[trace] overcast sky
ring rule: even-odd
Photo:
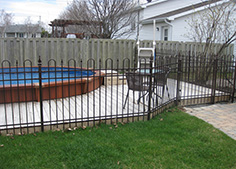
[[[14,14],[14,21],[12,21],[16,24],[23,24],[28,16],[30,16],[33,23],[37,23],[41,16],[41,20],[44,24],[48,25],[52,20],[57,19],[59,14],[66,8],[67,4],[71,2],[73,0],[0,0],[0,9],[4,9],[7,13],[11,13]],[[140,0],[140,2],[146,1],[144,0]]]
[[[56,19],[60,13],[64,10],[68,3],[72,1],[73,0],[0,0],[0,9],[4,9],[7,13],[13,13],[14,17],[14,21],[12,21],[16,24],[24,23],[24,22],[28,16],[30,16],[33,23],[37,23],[41,16],[41,21],[45,23],[45,24],[49,24],[52,20]]]

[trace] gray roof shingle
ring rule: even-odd
[[[27,25],[26,25],[20,24],[22,25],[10,25],[6,27],[6,33],[21,33],[28,32],[29,30],[33,31],[31,30],[34,30],[34,32],[39,33],[43,32],[42,31],[40,26],[38,25],[36,25],[28,26],[28,29],[27,27]],[[27,32],[27,28],[28,30]]]

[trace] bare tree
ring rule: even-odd
[[[4,37],[4,33],[6,29],[7,26],[12,24],[13,16],[14,15],[10,13],[6,13],[5,10],[1,9],[3,10],[0,10],[0,37]]]
[[[36,32],[37,32],[40,26],[38,25],[40,24],[33,24],[31,18],[32,17],[27,17],[24,22],[25,27],[28,39],[29,38],[31,37],[29,36],[33,37]]]
[[[90,12],[88,7],[87,2],[81,1],[75,0],[77,1],[74,1],[70,4],[69,4],[67,8],[60,16],[61,19],[65,19],[77,21],[91,21],[92,16],[90,16]],[[96,29],[97,26],[95,24],[95,30],[91,29],[94,27],[94,24],[88,25],[90,26],[83,24],[85,25],[79,25],[79,26],[75,24],[76,25],[68,25],[66,29],[68,31],[66,32],[75,33],[94,32],[99,29]],[[96,34],[98,34],[97,32]]]
[[[187,22],[190,28],[188,33],[186,36],[193,41],[198,42],[204,46],[203,51],[200,55],[199,58],[202,64],[203,68],[198,71],[196,75],[196,81],[200,81],[204,83],[208,81],[210,73],[213,67],[213,59],[219,57],[223,55],[226,48],[236,40],[235,21],[236,21],[235,4],[233,1],[221,1],[217,2],[214,0],[210,0],[208,6],[203,11],[199,11],[192,15]],[[216,52],[213,47],[216,44],[220,46]],[[208,62],[204,62],[208,59]]]
[[[74,20],[87,21],[89,24],[84,25],[82,30],[86,30],[89,33],[94,35],[99,38],[117,38],[123,35],[130,34],[133,30],[130,26],[135,19],[136,13],[134,6],[133,0],[90,0],[86,1],[80,0],[74,0],[61,15],[61,18],[66,19]]]
[[[219,2],[222,4],[219,4],[211,3],[215,1],[209,1],[209,3],[205,10],[197,12],[188,19],[187,22],[190,28],[187,35],[186,36],[190,39],[196,42],[204,43],[204,53],[205,57],[208,53],[212,53],[212,45],[217,44],[215,43],[221,44],[221,48],[217,51],[214,51],[215,54],[221,54],[226,47],[234,41],[236,40],[235,37],[236,33],[235,28],[236,14],[234,10],[235,10],[235,3],[231,1],[225,2],[226,3]]]

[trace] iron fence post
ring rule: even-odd
[[[40,101],[40,109],[41,123],[41,131],[44,132],[44,123],[43,112],[43,108],[42,93],[42,72],[41,67],[42,69],[42,63],[41,58],[39,55],[38,64],[39,78],[39,87]]]
[[[153,56],[151,56],[150,61],[150,66],[149,64],[150,68],[150,72],[149,85],[149,96],[148,100],[149,98],[148,103],[148,120],[150,120],[151,106],[152,92],[152,77],[153,67],[152,69],[153,61]]]
[[[235,66],[234,64],[234,72],[233,85],[232,98],[231,102],[233,103],[234,102],[234,98],[236,85],[236,62],[234,62]]]
[[[218,59],[217,58],[216,58],[213,63],[214,63],[213,66],[213,73],[212,86],[211,101],[212,104],[216,103],[215,102],[216,85],[217,73]]]
[[[138,61],[137,63],[138,57],[138,50],[137,45],[136,43],[134,50],[134,59],[130,59],[134,61],[134,67],[136,68],[139,66],[137,65]]]
[[[181,89],[180,88],[180,84],[182,69],[182,61],[180,57],[180,53],[178,59],[178,65],[177,76],[177,80],[176,95],[176,105],[177,107],[179,103],[181,98],[179,97],[181,97],[180,95]]]

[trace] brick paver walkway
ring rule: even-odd
[[[207,122],[225,133],[229,136],[236,140],[236,103],[227,103],[222,104],[207,105],[184,107],[187,113],[191,115],[195,116]]]

